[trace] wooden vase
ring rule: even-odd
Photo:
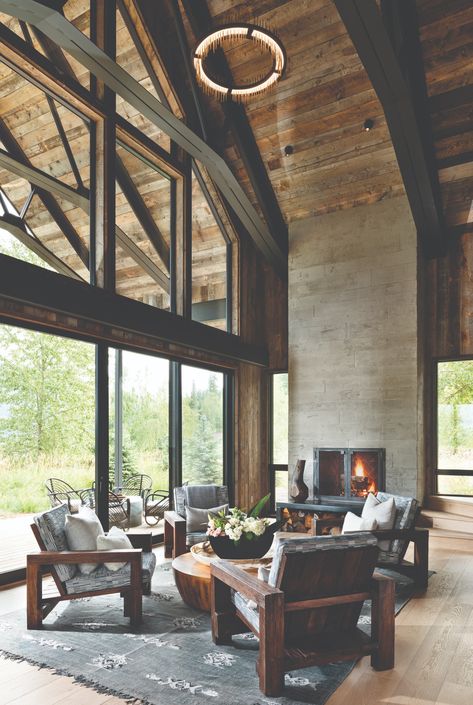
[[[290,492],[291,499],[296,503],[304,503],[308,497],[309,493],[308,486],[304,483],[303,478],[306,460],[299,459],[296,463],[293,473]]]

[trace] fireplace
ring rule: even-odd
[[[352,448],[315,448],[314,453],[314,496],[322,500],[337,500],[341,502],[363,502],[368,493],[385,489],[385,449],[379,448],[356,449]]]

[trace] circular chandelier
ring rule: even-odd
[[[282,76],[286,67],[286,55],[284,47],[277,36],[267,29],[253,24],[239,22],[234,24],[223,25],[203,38],[196,47],[193,57],[194,66],[197,78],[207,93],[214,94],[221,100],[234,99],[240,101],[246,100],[271,88]],[[225,42],[235,43],[245,39],[253,42],[269,52],[272,60],[271,69],[265,75],[256,77],[252,82],[239,85],[226,85],[210,75],[205,65],[205,61],[211,52],[223,46]]]

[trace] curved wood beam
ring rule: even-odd
[[[236,213],[261,252],[283,277],[287,277],[287,257],[275,240],[267,225],[263,222],[225,161],[217,154],[185,124],[177,118],[161,103],[66,19],[61,13],[35,0],[0,0],[0,10],[12,16],[32,24],[69,53],[103,82],[166,133],[187,152],[204,164],[218,185],[220,190]]]

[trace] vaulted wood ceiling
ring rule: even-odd
[[[139,5],[159,53],[159,64],[173,85],[172,107],[177,115],[182,108],[186,121],[224,156],[253,203],[283,247],[287,225],[298,219],[374,202],[404,193],[404,186],[383,109],[333,0],[263,0],[259,2],[235,2],[231,0],[121,0],[118,8],[131,10]],[[447,239],[472,229],[473,217],[473,100],[473,6],[470,0],[416,0],[428,99],[427,121],[431,120],[436,173],[440,186]],[[266,22],[280,37],[288,53],[288,71],[274,90],[254,98],[244,107],[223,105],[192,86],[190,51],[203,31],[235,18]],[[1,140],[5,152],[15,147],[32,166],[85,194],[90,182],[88,153],[89,133],[85,122],[62,106],[55,106],[68,139],[73,159],[65,152],[50,100],[6,65],[0,63],[0,113],[3,120]],[[166,307],[169,303],[165,289],[166,264],[131,206],[122,180],[117,187],[117,226],[132,242],[127,251],[120,249],[117,265],[118,292]],[[55,194],[52,208],[36,191],[27,210],[27,223],[45,245],[84,279],[87,275],[84,259],[88,245],[88,216],[84,209]],[[206,200],[194,178],[194,302],[225,297],[225,243]],[[142,201],[146,205],[167,248],[170,228],[165,214],[170,202],[168,181],[119,148],[120,156]],[[117,14],[117,62],[154,95],[162,100],[153,61],[146,65],[123,11]],[[241,43],[226,50],[225,58],[235,80],[244,80],[263,69],[266,59]],[[29,180],[0,163],[0,185],[19,211],[30,193]],[[121,99],[117,100],[117,111],[166,150],[170,147],[168,136]],[[64,15],[84,33],[90,33],[89,0],[67,0]],[[67,54],[67,67],[84,86],[89,87],[90,73]],[[54,57],[54,42],[46,42],[30,27],[30,40],[39,52]],[[4,14],[0,20],[16,34],[25,37],[24,27]],[[144,269],[133,255],[133,245],[142,250],[149,262]],[[366,117],[375,121],[369,133],[362,129]],[[290,155],[284,152],[288,144],[294,149]]]

